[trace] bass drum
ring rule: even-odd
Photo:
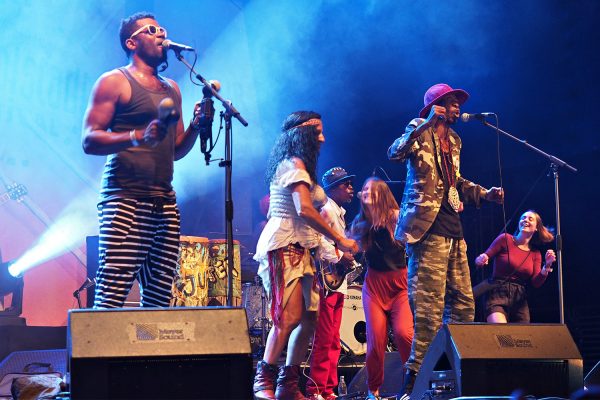
[[[340,331],[340,338],[342,343],[342,347],[348,350],[355,355],[361,355],[366,353],[366,326],[364,310],[362,302],[362,287],[353,285],[348,287],[347,295],[345,296]]]

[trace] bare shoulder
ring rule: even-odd
[[[131,94],[131,88],[127,79],[123,73],[117,69],[115,69],[102,74],[95,83],[94,92],[94,97],[100,100],[108,100],[125,102],[129,101]]]
[[[180,89],[178,85],[173,79],[167,78],[165,77],[164,79],[179,93],[180,93]]]
[[[115,90],[120,88],[124,86],[129,86],[128,81],[124,74],[119,69],[116,69],[106,72],[100,76],[95,85],[106,89],[110,89]]]

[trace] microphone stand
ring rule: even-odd
[[[87,277],[83,284],[76,290],[73,293],[73,297],[75,297],[77,301],[78,305],[78,308],[81,309],[82,305],[81,301],[80,294],[83,290],[93,287],[95,285],[96,281],[95,279],[91,279]],[[88,308],[90,307],[88,304]]]
[[[560,219],[559,179],[558,171],[560,167],[566,168],[572,172],[577,172],[577,169],[567,163],[556,157],[543,151],[532,145],[525,140],[520,139],[506,132],[494,125],[482,119],[480,120],[483,124],[499,132],[513,140],[522,144],[528,148],[550,160],[550,168],[553,174],[554,179],[555,199],[556,227],[556,265],[558,281],[559,307],[560,323],[564,325],[564,306],[563,285],[562,262],[562,241]]]
[[[229,100],[224,100],[206,79],[196,72],[194,69],[181,54],[181,50],[173,49],[177,59],[185,65],[205,87],[212,92],[212,96],[221,101],[225,111],[221,113],[225,120],[225,158],[218,165],[225,168],[225,210],[227,261],[228,278],[227,289],[227,306],[233,306],[233,280],[234,258],[233,231],[233,220],[234,210],[232,196],[232,187],[231,183],[232,169],[232,154],[231,141],[232,131],[231,118],[235,117],[243,126],[247,127],[248,123],[241,115]]]

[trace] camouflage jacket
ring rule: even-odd
[[[396,239],[409,244],[418,242],[430,228],[438,213],[444,196],[444,185],[441,173],[441,158],[439,138],[430,127],[417,137],[410,136],[420,124],[424,123],[425,119],[415,118],[407,126],[403,135],[394,141],[388,150],[388,158],[393,161],[407,161],[407,174],[399,218],[395,233]],[[484,188],[461,177],[459,172],[460,162],[461,139],[455,131],[450,128],[449,137],[453,163],[456,175],[456,186],[462,201],[466,203],[473,203],[479,208],[481,195]]]

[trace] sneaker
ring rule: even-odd
[[[413,389],[416,377],[416,372],[409,369],[407,369],[404,376],[402,388],[396,397],[396,400],[409,400]]]

